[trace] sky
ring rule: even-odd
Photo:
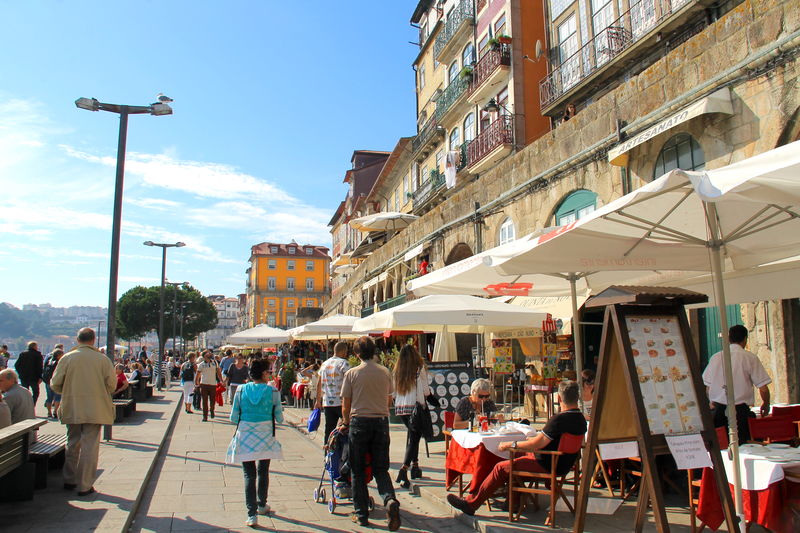
[[[128,1],[34,0],[26,2],[0,1],[0,18],[5,22],[0,37],[0,300],[17,305],[49,302],[56,306],[107,305],[111,228],[119,119],[115,113],[82,111],[73,104],[78,97],[94,97],[102,102],[148,106],[160,92],[174,99],[172,116],[135,115],[129,118],[118,297],[133,286],[160,283],[161,249],[143,246],[143,241],[185,242],[187,247],[168,250],[167,279],[177,282],[188,281],[205,294],[235,295],[244,292],[250,246],[267,241],[331,246],[327,224],[347,189],[342,180],[354,149],[392,150],[398,138],[415,132],[414,60],[416,31],[409,23],[415,0],[305,1]]]

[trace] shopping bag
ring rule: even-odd
[[[192,394],[192,400],[193,408],[196,409],[200,409],[201,407],[201,392],[199,387],[195,387],[195,388]]]
[[[225,386],[220,383],[218,383],[216,387],[215,394],[216,392],[215,397],[216,403],[220,406],[222,406],[224,402],[223,397],[223,393],[225,392],[226,388]]]
[[[317,431],[320,425],[321,414],[321,410],[319,408],[315,408],[312,412],[308,419],[307,425],[307,429],[308,433],[311,433]]]

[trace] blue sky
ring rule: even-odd
[[[77,97],[95,97],[105,102],[147,106],[160,91],[175,99],[173,117],[133,116],[129,120],[119,294],[137,284],[158,284],[160,277],[160,250],[143,246],[142,241],[187,242],[187,248],[169,250],[167,279],[190,282],[205,293],[233,295],[243,292],[250,245],[267,240],[331,245],[326,223],[347,190],[341,181],[354,149],[392,149],[398,137],[414,133],[414,76],[410,65],[416,53],[416,31],[407,24],[416,1],[368,0],[343,3],[321,0],[281,2],[276,0],[132,2],[42,1],[14,2],[0,0],[0,15],[5,22],[0,38],[0,298],[15,305],[49,302],[55,305],[107,305],[110,238],[118,121],[113,113],[80,111],[73,103]]]

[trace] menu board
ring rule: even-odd
[[[494,363],[493,367],[495,374],[508,374],[513,373],[514,369],[512,350],[512,343],[511,339],[492,339],[492,347],[494,351]]]
[[[700,411],[690,372],[686,350],[677,318],[673,316],[644,316],[628,315],[626,321],[631,349],[648,422],[652,434],[664,434],[699,433],[703,428]]]
[[[439,404],[439,408],[431,408],[431,417],[433,425],[433,440],[443,440],[444,436],[442,432],[444,425],[444,411],[449,410],[453,411],[461,399],[470,395],[471,384],[474,379],[472,364],[468,362],[450,361],[446,362],[434,362],[428,363],[428,378],[431,389]]]

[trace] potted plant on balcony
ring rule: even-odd
[[[507,45],[511,44],[512,40],[511,36],[504,34],[502,34],[498,36],[497,35],[496,39],[499,44],[503,44]]]
[[[461,70],[459,74],[460,78],[468,82],[471,82],[473,77],[473,69],[472,65],[465,65]]]
[[[487,45],[493,50],[495,50],[499,48],[500,47],[500,43],[497,37],[493,37],[487,41]]]

